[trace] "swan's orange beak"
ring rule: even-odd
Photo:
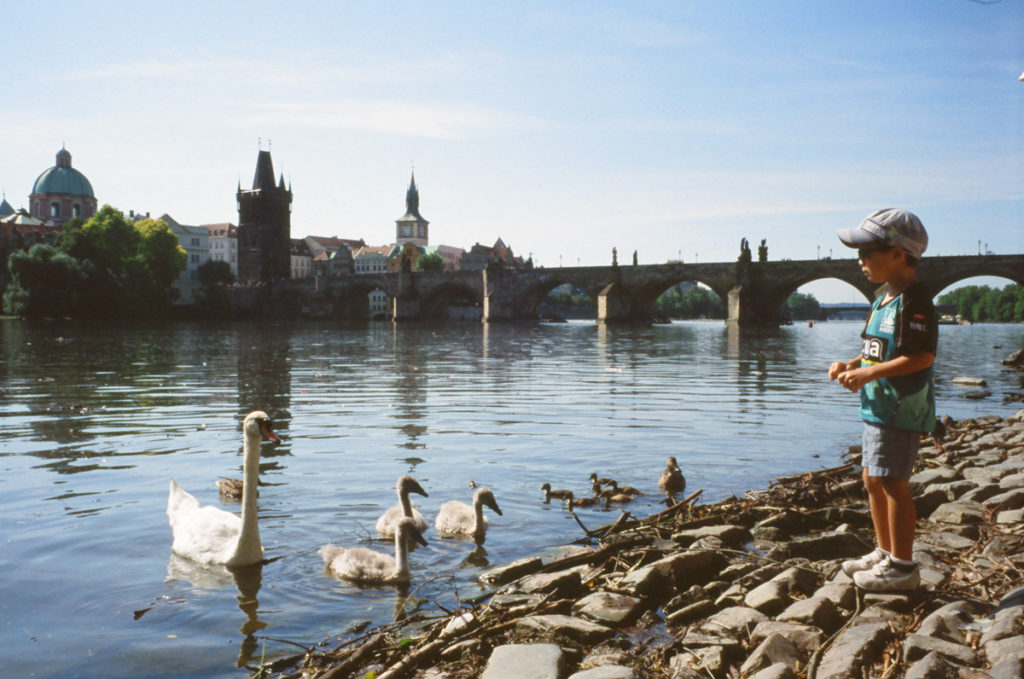
[[[273,430],[269,422],[265,422],[261,423],[260,428],[261,434],[268,440],[274,443],[280,443],[280,440]]]

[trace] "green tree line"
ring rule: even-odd
[[[1024,285],[1012,284],[1000,289],[987,286],[965,286],[942,294],[938,299],[939,304],[953,305],[961,318],[973,322],[1017,322],[1024,321]]]
[[[87,221],[76,219],[67,222],[54,245],[39,243],[27,251],[14,251],[9,257],[8,263],[11,279],[2,297],[4,312],[11,314],[30,317],[67,317],[88,319],[151,318],[166,312],[173,301],[172,284],[187,266],[187,255],[174,234],[164,221],[148,219],[133,223],[125,219],[123,213],[108,205],[104,206]]]

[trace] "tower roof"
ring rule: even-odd
[[[6,200],[6,197],[4,193],[2,200],[0,203],[0,218],[2,218],[14,214],[15,210]]]
[[[406,214],[397,221],[411,221],[428,223],[428,221],[421,216],[419,212],[419,197],[418,190],[415,184],[414,171],[411,176],[410,185],[407,191],[406,200],[407,209]]]
[[[270,151],[266,151],[260,150],[258,156],[257,163],[252,186],[253,190],[257,189],[270,190],[275,189],[274,171]]]
[[[63,147],[56,155],[56,165],[42,172],[34,183],[32,195],[41,194],[64,194],[84,196],[95,199],[92,187],[88,179],[80,172],[71,166],[71,154]]]

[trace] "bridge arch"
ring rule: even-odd
[[[437,319],[444,318],[448,307],[454,302],[465,302],[477,307],[481,306],[482,300],[478,291],[460,281],[448,281],[432,287],[428,290],[422,292],[421,297],[420,316],[425,319]]]

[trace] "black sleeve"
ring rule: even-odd
[[[922,351],[936,353],[938,331],[934,305],[929,294],[922,284],[917,283],[904,290],[899,321],[899,330],[896,340],[896,350],[899,355],[905,355]]]

